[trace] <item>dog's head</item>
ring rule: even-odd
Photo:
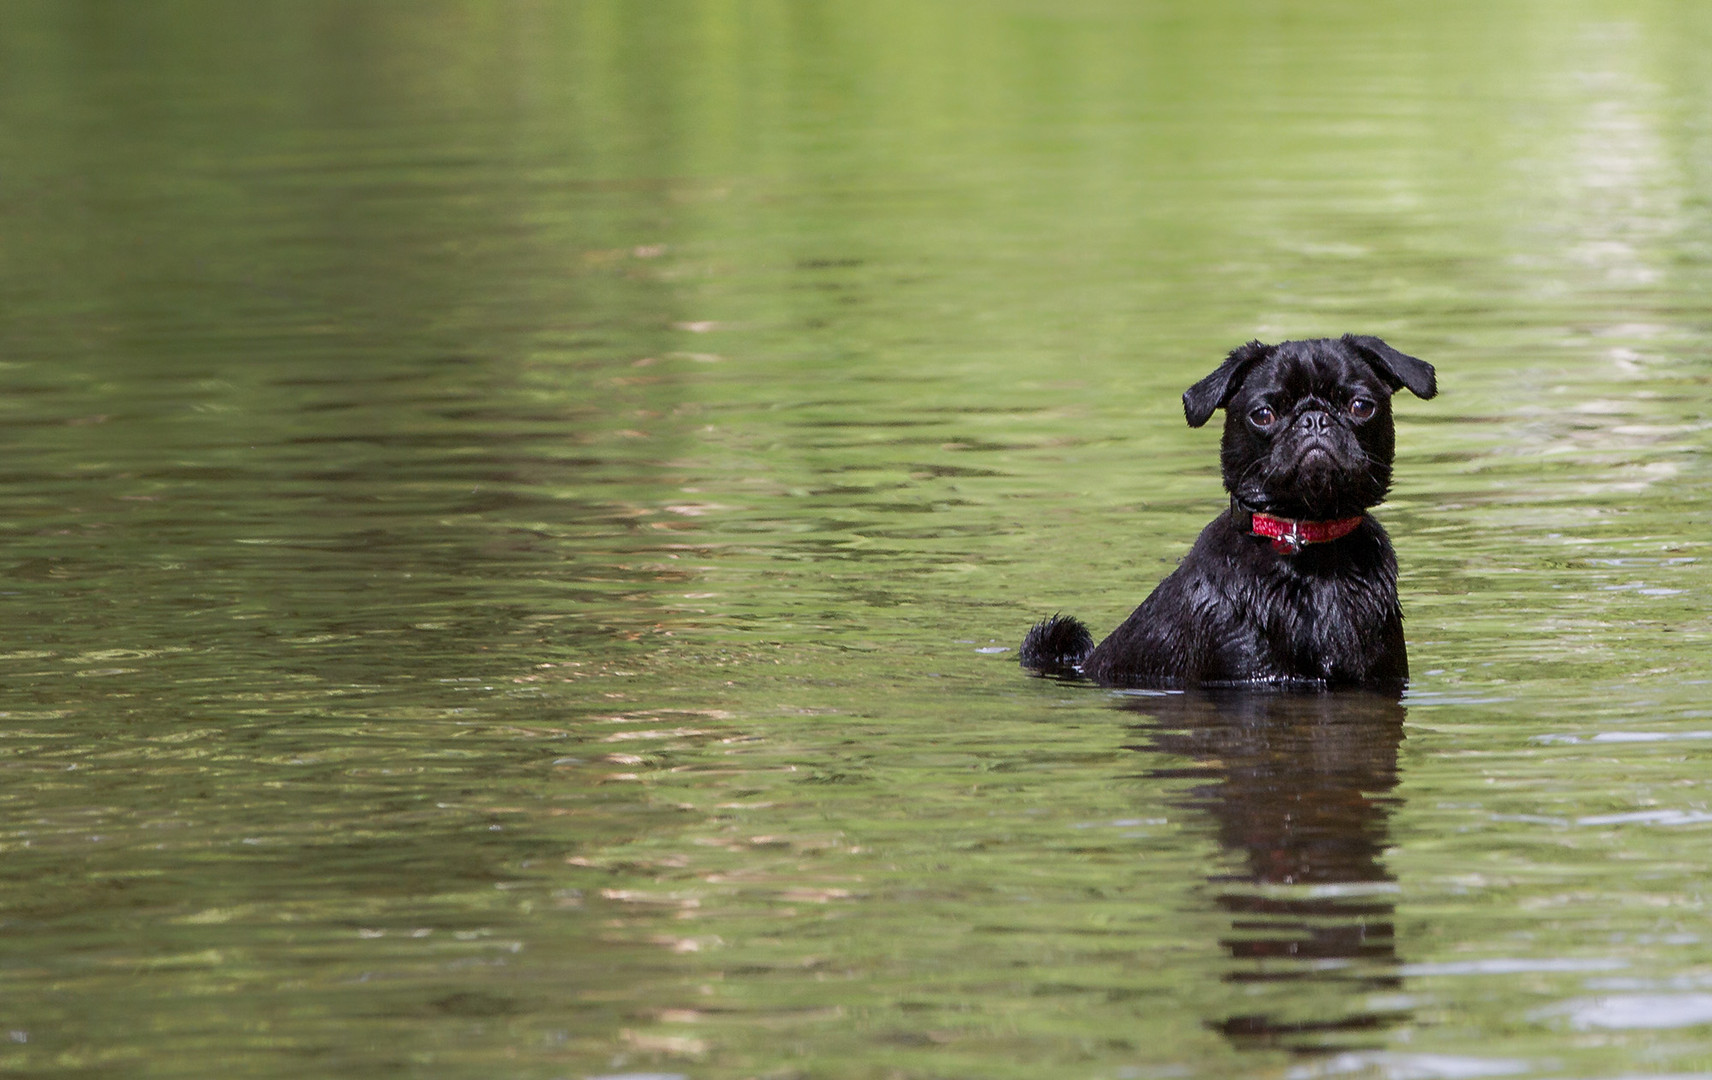
[[[1405,387],[1423,399],[1436,394],[1435,372],[1431,364],[1403,354],[1375,337],[1346,335],[1340,339],[1316,339],[1269,345],[1254,341],[1235,349],[1216,370],[1182,395],[1189,426],[1202,427],[1218,407],[1227,410],[1220,457],[1226,490],[1251,508],[1288,518],[1325,519],[1353,516],[1382,501],[1389,487],[1394,449],[1394,429],[1389,399],[1394,391]]]

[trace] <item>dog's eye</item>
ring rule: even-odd
[[[1276,421],[1276,414],[1270,406],[1260,405],[1249,412],[1249,419],[1258,427],[1268,427]]]
[[[1376,410],[1376,403],[1370,399],[1358,397],[1350,401],[1348,408],[1351,415],[1358,419],[1367,419],[1372,417]]]

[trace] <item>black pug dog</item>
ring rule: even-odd
[[[1232,504],[1206,527],[1187,556],[1138,608],[1098,646],[1080,620],[1057,615],[1031,628],[1019,651],[1023,666],[1048,674],[1079,674],[1106,685],[1158,688],[1264,683],[1310,687],[1361,686],[1401,688],[1408,674],[1394,553],[1386,532],[1366,511],[1381,502],[1389,489],[1395,444],[1390,395],[1403,386],[1424,399],[1437,393],[1434,368],[1372,336],[1242,345],[1182,396],[1188,425],[1200,428],[1219,407],[1227,410],[1221,447],[1222,475]]]

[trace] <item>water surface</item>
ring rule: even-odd
[[[1612,1077],[1712,1074],[1712,715],[1706,605],[1712,277],[1712,13],[1681,3],[996,3],[47,3],[0,9],[0,839],[0,1068],[24,1076],[823,1077]],[[1109,630],[1175,562],[1221,503],[1213,432],[1183,427],[1176,397],[1237,342],[1370,332],[1439,366],[1440,398],[1400,398],[1398,486],[1380,515],[1399,546],[1414,680],[1406,697],[1122,694],[1022,675],[1010,650],[1033,618],[1062,609]]]

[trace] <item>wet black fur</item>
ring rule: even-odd
[[[1384,529],[1365,511],[1382,501],[1390,485],[1395,436],[1389,397],[1402,387],[1425,399],[1437,393],[1433,367],[1372,337],[1346,335],[1340,339],[1245,344],[1183,395],[1186,420],[1200,428],[1219,407],[1227,411],[1219,456],[1231,507],[1208,524],[1184,560],[1124,622],[1097,646],[1081,621],[1058,614],[1030,629],[1019,652],[1023,666],[1049,674],[1080,674],[1106,685],[1164,688],[1253,683],[1323,686],[1401,686],[1408,674],[1394,553]],[[1324,520],[1361,516],[1361,525],[1342,538],[1281,554],[1269,540],[1249,534],[1249,516],[1258,510],[1291,519]],[[1358,397],[1374,403],[1372,415],[1362,419],[1351,411]],[[1252,414],[1263,404],[1277,417],[1269,426],[1257,424]]]

